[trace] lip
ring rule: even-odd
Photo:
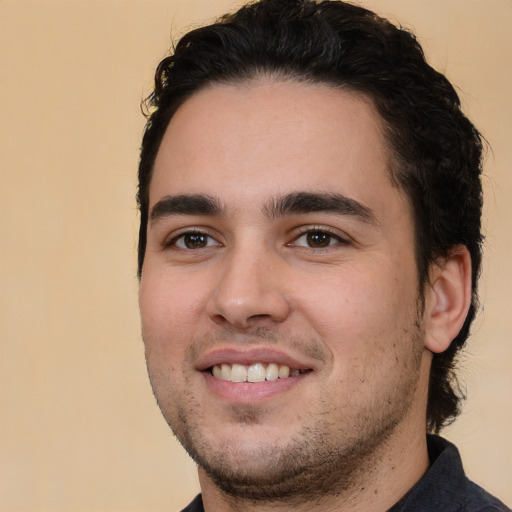
[[[208,352],[197,361],[196,368],[199,371],[204,371],[215,365],[224,363],[233,364],[249,365],[258,363],[262,363],[266,364],[275,363],[279,365],[284,365],[297,370],[316,370],[314,365],[310,360],[306,361],[270,347],[253,347],[245,349],[228,347],[214,349]]]
[[[308,372],[294,377],[289,377],[272,381],[267,381],[252,383],[247,382],[237,383],[216,378],[207,371],[202,372],[207,389],[216,396],[233,405],[253,405],[272,398],[280,394],[284,393],[301,384],[303,380],[308,378],[312,372]]]

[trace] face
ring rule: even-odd
[[[193,95],[173,116],[157,155],[150,190],[150,215],[147,246],[140,288],[140,305],[147,362],[153,389],[163,413],[180,441],[198,462],[203,474],[227,493],[252,497],[288,496],[323,486],[322,493],[368,469],[381,447],[419,427],[424,437],[427,377],[411,211],[405,196],[390,182],[389,162],[378,116],[367,98],[327,86],[270,81],[252,84],[214,86]]]

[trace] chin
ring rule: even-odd
[[[299,490],[304,490],[304,476],[308,475],[308,470],[299,454],[287,447],[283,450],[279,450],[274,447],[258,446],[251,446],[248,450],[247,446],[235,445],[227,452],[217,450],[208,454],[204,453],[194,457],[207,478],[211,479],[219,489],[228,495],[236,498],[251,499],[255,501],[264,500],[282,500],[288,497],[297,496]]]

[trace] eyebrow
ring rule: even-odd
[[[355,217],[369,224],[379,225],[374,212],[370,208],[355,200],[340,194],[331,193],[295,192],[274,198],[263,207],[263,212],[268,218],[273,219],[295,214],[306,214],[320,212],[327,212]],[[225,215],[225,210],[218,198],[205,194],[183,194],[174,196],[170,195],[163,198],[154,205],[150,213],[150,222],[154,223],[165,217],[177,215],[194,215],[221,216]]]
[[[222,214],[223,209],[218,199],[208,195],[200,194],[182,194],[184,195],[168,196],[164,197],[153,206],[150,213],[150,220],[153,224],[162,218],[175,215],[199,215],[218,216]]]
[[[319,212],[327,212],[355,217],[369,224],[378,225],[377,219],[372,209],[353,199],[337,193],[325,193],[297,192],[274,198],[265,208],[265,213],[271,218],[275,218],[293,214],[305,214]]]

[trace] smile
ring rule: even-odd
[[[211,373],[215,378],[226,381],[235,382],[255,382],[274,381],[280,379],[285,379],[291,377],[296,377],[311,370],[291,369],[289,366],[272,363],[269,364],[257,363],[249,365],[223,363],[214,365],[210,369]]]

